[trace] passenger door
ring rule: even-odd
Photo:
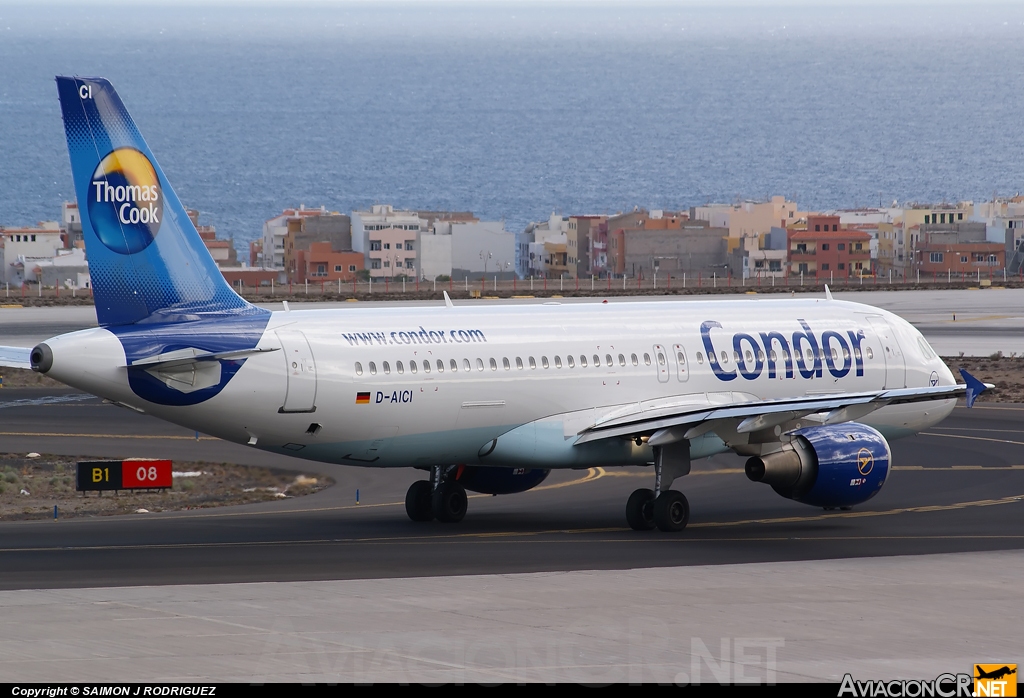
[[[278,412],[285,413],[306,413],[315,411],[317,383],[315,361],[308,340],[299,329],[284,328],[275,331],[281,344],[286,364],[287,385],[284,403]]]

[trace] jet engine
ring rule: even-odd
[[[459,467],[456,476],[456,481],[468,490],[485,494],[511,494],[527,491],[540,484],[549,474],[550,470],[540,469],[472,466],[468,465]]]
[[[890,469],[891,455],[890,448],[883,436],[876,429],[849,421],[843,424],[803,428],[790,433],[791,439],[779,451],[749,458],[744,468],[749,479],[771,485],[778,494],[796,501],[825,508],[846,507],[867,501],[879,492],[886,480]]]

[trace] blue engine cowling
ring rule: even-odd
[[[807,504],[829,508],[850,506],[867,501],[878,493],[886,481],[890,469],[891,453],[887,442],[879,432],[863,424],[849,422],[843,424],[803,428],[790,433],[792,439],[780,451],[748,459],[745,470],[749,479],[769,484],[782,496]]]
[[[467,490],[485,494],[512,494],[526,491],[540,484],[549,474],[551,470],[522,468],[468,466],[461,466],[457,472],[456,480]]]

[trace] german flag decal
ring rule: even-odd
[[[370,392],[358,392],[356,398],[356,404],[370,404]]]

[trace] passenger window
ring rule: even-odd
[[[763,351],[759,350],[757,352],[757,358],[759,362],[764,362],[765,358]]]
[[[401,361],[397,361],[396,364],[396,369],[398,374],[404,374],[404,369],[403,364]]]
[[[532,357],[529,357],[529,365],[530,369],[536,369],[537,366],[534,357],[530,356]]]
[[[683,354],[681,351],[677,352],[677,360],[680,364],[684,364],[685,363],[685,359]]]
[[[411,360],[409,366],[411,374],[415,374],[419,371],[418,370],[417,364],[415,360]]]
[[[593,355],[593,364],[595,368],[601,367],[600,366],[600,357],[597,355]]]
[[[750,350],[746,350],[745,354],[745,358],[747,363],[752,363],[753,361],[753,354]]]
[[[724,351],[723,349],[720,353],[721,363],[725,364],[729,362],[729,357],[728,352]]]
[[[492,371],[496,371],[497,369],[497,364],[494,358],[490,358],[489,360],[489,364]]]
[[[585,369],[588,365],[585,355],[581,355],[580,358],[580,366]]]
[[[740,356],[739,352],[735,351],[734,350],[733,355],[734,359],[736,363],[740,363]]]
[[[554,358],[554,362],[555,368],[559,369],[562,368],[562,362],[560,356],[555,356]]]
[[[613,360],[611,355],[610,354],[606,354],[605,360],[606,364],[606,366],[611,367],[613,366]]]
[[[775,363],[777,360],[777,356],[776,351],[772,350],[769,355],[770,359],[771,362]]]
[[[814,358],[813,352],[809,347],[806,351],[806,359],[808,363],[809,363],[813,362]]]
[[[658,360],[658,362],[660,366],[664,366],[666,363],[665,357],[663,353],[659,351],[657,354]]]
[[[696,357],[698,362],[701,366],[704,362],[704,358],[702,353],[701,352],[697,352]]]
[[[548,359],[546,356],[542,356],[541,359],[541,364],[544,369],[548,369],[549,368],[549,364]]]
[[[623,367],[626,366],[626,362],[625,358],[623,354],[618,354],[619,365]]]
[[[834,362],[838,361],[838,352],[835,348],[831,348],[831,353],[833,361]]]
[[[854,356],[857,360],[861,360],[862,359],[862,355],[860,350],[859,347],[855,347],[853,352]]]
[[[444,370],[444,364],[443,360],[438,359],[436,363],[438,372],[443,372]]]
[[[506,356],[504,359],[503,357],[503,367],[506,371],[511,369],[509,360]]]
[[[520,357],[516,357],[516,368],[519,370],[523,370],[524,366],[521,358]]]
[[[458,365],[456,360],[452,359],[450,361],[450,368],[452,372],[457,372],[458,368]]]
[[[469,359],[465,359],[464,358],[463,363],[464,370],[468,372],[471,371],[471,364]]]
[[[430,373],[431,368],[429,360],[423,360],[423,369],[425,373]]]
[[[873,351],[871,347],[868,347],[866,351],[867,358],[870,359],[868,360],[873,359]],[[372,368],[372,362],[370,365],[371,365]]]
[[[644,359],[645,365],[650,366],[651,364],[651,358],[649,354],[648,353],[644,353]]]
[[[567,363],[569,368],[571,369],[575,367],[575,364],[574,359],[572,355],[568,355],[570,356],[567,356]]]
[[[369,371],[371,375],[376,375],[376,367],[375,363],[371,361],[370,363],[369,361]]]
[[[631,361],[633,366],[638,366],[638,358],[636,354],[634,353],[635,354],[631,354]]]
[[[783,360],[786,362],[790,362],[790,356],[789,351],[784,349],[782,353]]]
[[[360,375],[360,377],[363,373],[363,369],[362,366],[360,362],[356,362],[355,365],[355,371],[356,375]]]
[[[385,361],[382,364],[383,372],[386,376],[390,374],[390,366],[389,362]]]
[[[484,369],[484,365],[482,359],[478,358],[476,361],[477,370],[479,371],[483,371]]]

